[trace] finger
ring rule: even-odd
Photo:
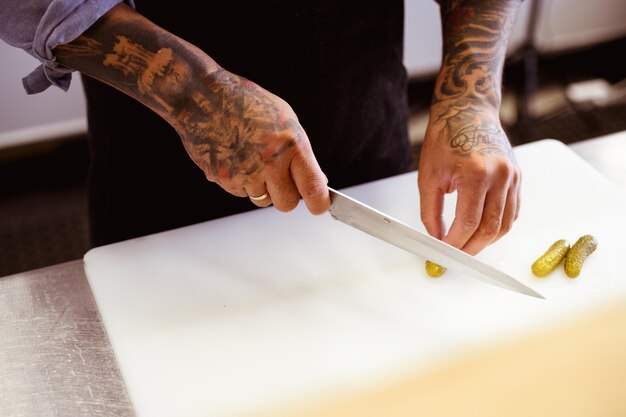
[[[441,239],[445,233],[445,223],[443,219],[444,192],[438,187],[428,187],[424,185],[420,187],[420,217],[428,233],[436,238]]]
[[[214,183],[218,185],[227,192],[235,196],[240,197],[246,197],[249,195],[245,188],[239,185],[237,185],[233,182],[229,182],[223,183],[214,179],[209,175],[205,173],[205,178],[210,182]]]
[[[443,240],[447,243],[458,248],[463,248],[478,228],[480,224],[483,212],[486,195],[486,191],[474,188],[467,189],[464,187],[458,189],[455,217],[447,234]]]
[[[311,151],[308,155],[296,155],[291,162],[290,171],[294,182],[310,213],[317,215],[321,214],[327,211],[330,205],[330,196],[327,184],[327,178],[321,170]]]
[[[273,204],[279,211],[288,212],[296,208],[299,202],[300,196],[297,187],[289,175],[283,175],[279,177],[274,177],[266,183],[268,192],[272,197]]]
[[[487,194],[483,211],[479,226],[468,241],[462,248],[466,252],[472,255],[479,253],[483,249],[498,237],[503,222],[502,218],[504,213],[507,199],[507,192],[499,189],[488,192]]]
[[[502,224],[498,236],[490,243],[493,243],[501,238],[509,232],[512,228],[515,221],[517,217],[516,216],[519,211],[517,207],[519,199],[518,192],[518,187],[514,184],[508,191],[506,198],[506,205],[502,217]]]
[[[239,187],[228,184],[222,184],[218,182],[217,184],[221,187],[227,192],[235,196],[240,197],[246,197],[249,195],[246,190],[242,187]]]

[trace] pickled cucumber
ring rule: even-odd
[[[579,276],[584,262],[588,256],[596,250],[598,243],[595,237],[587,234],[578,239],[571,248],[566,256],[564,265],[565,271],[568,277],[573,278]]]
[[[534,275],[540,277],[544,277],[554,271],[559,264],[566,256],[570,249],[570,245],[565,239],[560,239],[553,243],[547,251],[533,263],[531,269]]]
[[[441,276],[446,272],[447,268],[435,263],[428,260],[427,260],[425,264],[425,268],[428,275],[434,278],[440,277]]]

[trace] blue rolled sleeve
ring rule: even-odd
[[[69,87],[73,70],[63,66],[58,63],[52,51],[58,45],[69,43],[78,37],[101,17],[117,4],[124,2],[134,8],[134,0],[3,0],[0,4],[0,39],[11,45],[24,50],[42,63],[35,70],[26,76],[22,80],[25,89],[28,94],[35,94],[43,91],[51,85],[55,85],[66,91]]]

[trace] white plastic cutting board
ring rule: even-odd
[[[437,364],[461,357],[477,347],[489,346],[572,320],[594,308],[626,294],[626,279],[621,272],[623,240],[626,235],[626,200],[620,190],[559,141],[544,140],[515,148],[523,174],[521,215],[511,232],[478,255],[546,296],[543,301],[489,285],[450,270],[438,280],[425,276],[423,260],[332,219],[329,215],[311,216],[303,205],[287,214],[268,208],[93,249],[84,256],[86,272],[138,417],[242,416],[361,389],[395,377],[436,369]],[[415,172],[344,189],[345,193],[422,230]],[[600,243],[577,279],[567,278],[560,268],[544,279],[535,278],[529,267],[557,238],[573,241],[587,232],[595,235]],[[446,217],[450,222],[454,207],[454,194],[446,200]]]

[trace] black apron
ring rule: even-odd
[[[311,142],[314,153],[331,186],[341,188],[409,171],[411,162],[407,129],[407,79],[403,61],[403,0],[360,1],[356,0],[278,0],[258,2],[185,2],[178,10],[169,3],[136,0],[136,9],[158,25],[201,48],[225,69],[249,79],[287,101],[296,113]],[[187,154],[177,133],[153,112],[127,96],[93,79],[82,77],[87,100],[91,162],[89,182],[92,244],[97,246],[209,220],[257,208],[246,198],[234,197],[215,184],[209,182]]]

